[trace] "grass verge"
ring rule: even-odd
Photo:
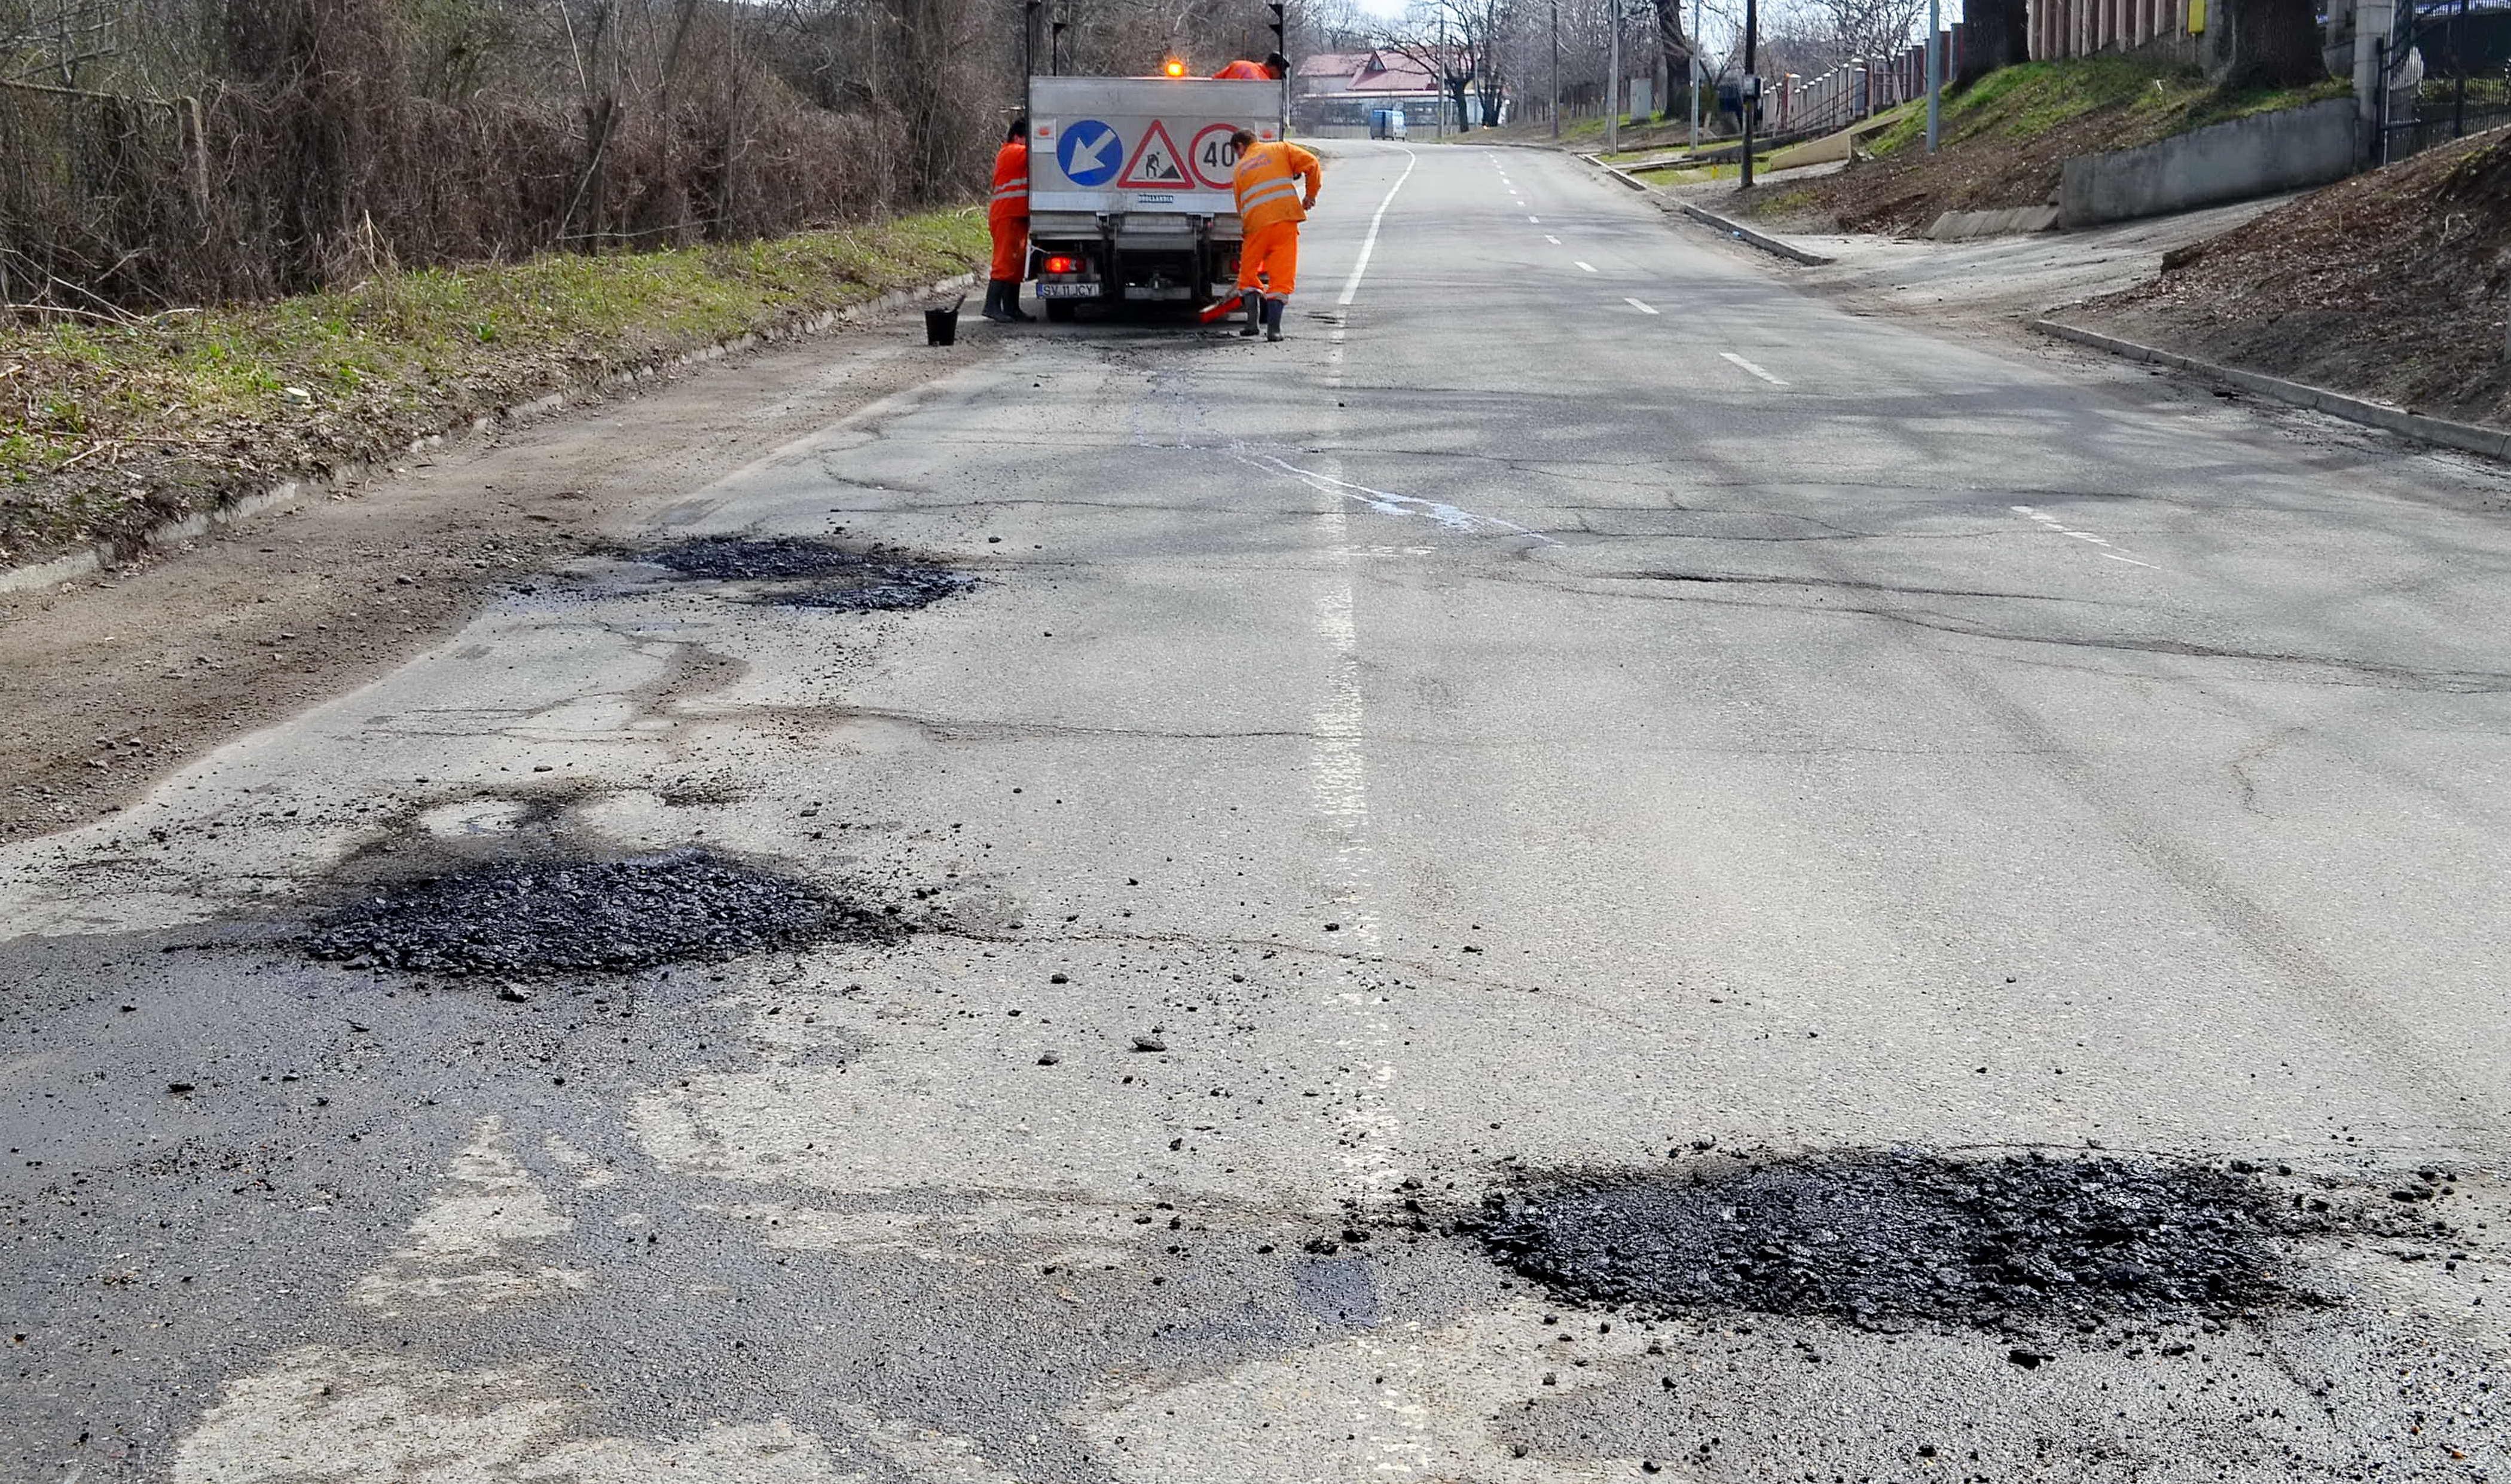
[[[267,303],[180,312],[132,323],[61,322],[0,330],[0,567],[101,539],[124,538],[278,477],[323,474],[381,456],[498,406],[969,270],[987,247],[984,216],[964,209],[771,240],[629,254],[548,256],[513,263],[379,274],[352,287]]]
[[[2221,90],[2207,82],[2198,70],[2134,56],[2101,56],[2019,64],[1991,72],[1968,89],[1946,96],[1940,111],[1940,148],[1975,140],[2019,144],[2037,139],[2090,114],[2110,113],[2120,149],[2256,113],[2291,107],[2347,93],[2347,83],[2337,78],[2313,87],[2276,90]],[[1872,139],[1870,151],[1880,157],[1924,147],[1924,110],[1913,110]]]
[[[2208,125],[2344,95],[2343,80],[2286,90],[2216,89],[2197,71],[2149,57],[2104,55],[2008,66],[1943,99],[1939,151],[1924,150],[1924,110],[1913,107],[1868,137],[1862,147],[1871,156],[1814,184],[1809,196],[1737,206],[1797,229],[1903,233],[1923,231],[1941,212],[2036,206],[2053,200],[2066,159],[2142,145]]]

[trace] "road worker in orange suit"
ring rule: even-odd
[[[984,318],[1000,323],[1029,323],[1034,318],[1020,309],[1020,286],[1025,277],[1029,224],[1027,121],[1024,117],[1014,120],[995,160],[988,209],[992,253]]]
[[[1315,154],[1288,141],[1258,142],[1253,132],[1241,127],[1231,137],[1238,152],[1233,188],[1243,231],[1237,285],[1248,321],[1240,335],[1255,336],[1259,321],[1269,342],[1282,340],[1281,323],[1286,300],[1294,289],[1299,225],[1316,204],[1322,180],[1322,164]]]
[[[1243,59],[1234,60],[1214,74],[1214,78],[1223,80],[1278,80],[1287,75],[1290,65],[1287,57],[1277,52],[1269,55],[1263,62]]]

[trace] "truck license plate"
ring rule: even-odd
[[[1040,299],[1063,298],[1090,298],[1100,296],[1100,285],[1089,283],[1039,283],[1036,291]]]

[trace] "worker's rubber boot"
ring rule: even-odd
[[[1246,289],[1241,296],[1246,322],[1240,332],[1241,337],[1253,337],[1258,333],[1264,301],[1259,289]]]
[[[1263,321],[1266,339],[1270,342],[1278,342],[1283,338],[1282,320],[1287,301],[1279,298],[1268,298],[1263,304]]]
[[[1013,317],[1004,304],[1004,282],[997,280],[989,280],[982,315],[986,320],[997,323],[1009,323]]]
[[[1016,281],[1002,281],[1002,307],[1009,322],[1025,323],[1034,322],[1035,317],[1024,311],[1020,305],[1021,282]]]

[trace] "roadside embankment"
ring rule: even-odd
[[[2150,281],[2059,315],[2062,321],[2174,352],[2456,420],[2511,425],[2511,363],[2506,363],[2506,297],[2511,295],[2511,131],[2498,130],[2316,191],[2214,239],[2172,251]]]
[[[1783,229],[1916,235],[1947,211],[1981,211],[2054,205],[2067,160],[2147,144],[2205,126],[2312,101],[2339,86],[2273,91],[2220,91],[2192,70],[2134,57],[2101,56],[2004,67],[1943,101],[1938,151],[1925,150],[1923,109],[1913,109],[1859,145],[1869,155],[1833,173],[1772,183],[1746,196],[1725,189],[1694,199],[1725,214],[1753,213]]]
[[[377,274],[351,287],[269,303],[184,310],[142,318],[76,318],[0,331],[0,570],[97,543],[121,542],[291,477],[321,476],[397,454],[418,439],[568,387],[655,366],[697,350],[778,329],[966,271],[985,250],[984,217],[960,210],[765,241],[627,254],[556,254],[514,263]]]

